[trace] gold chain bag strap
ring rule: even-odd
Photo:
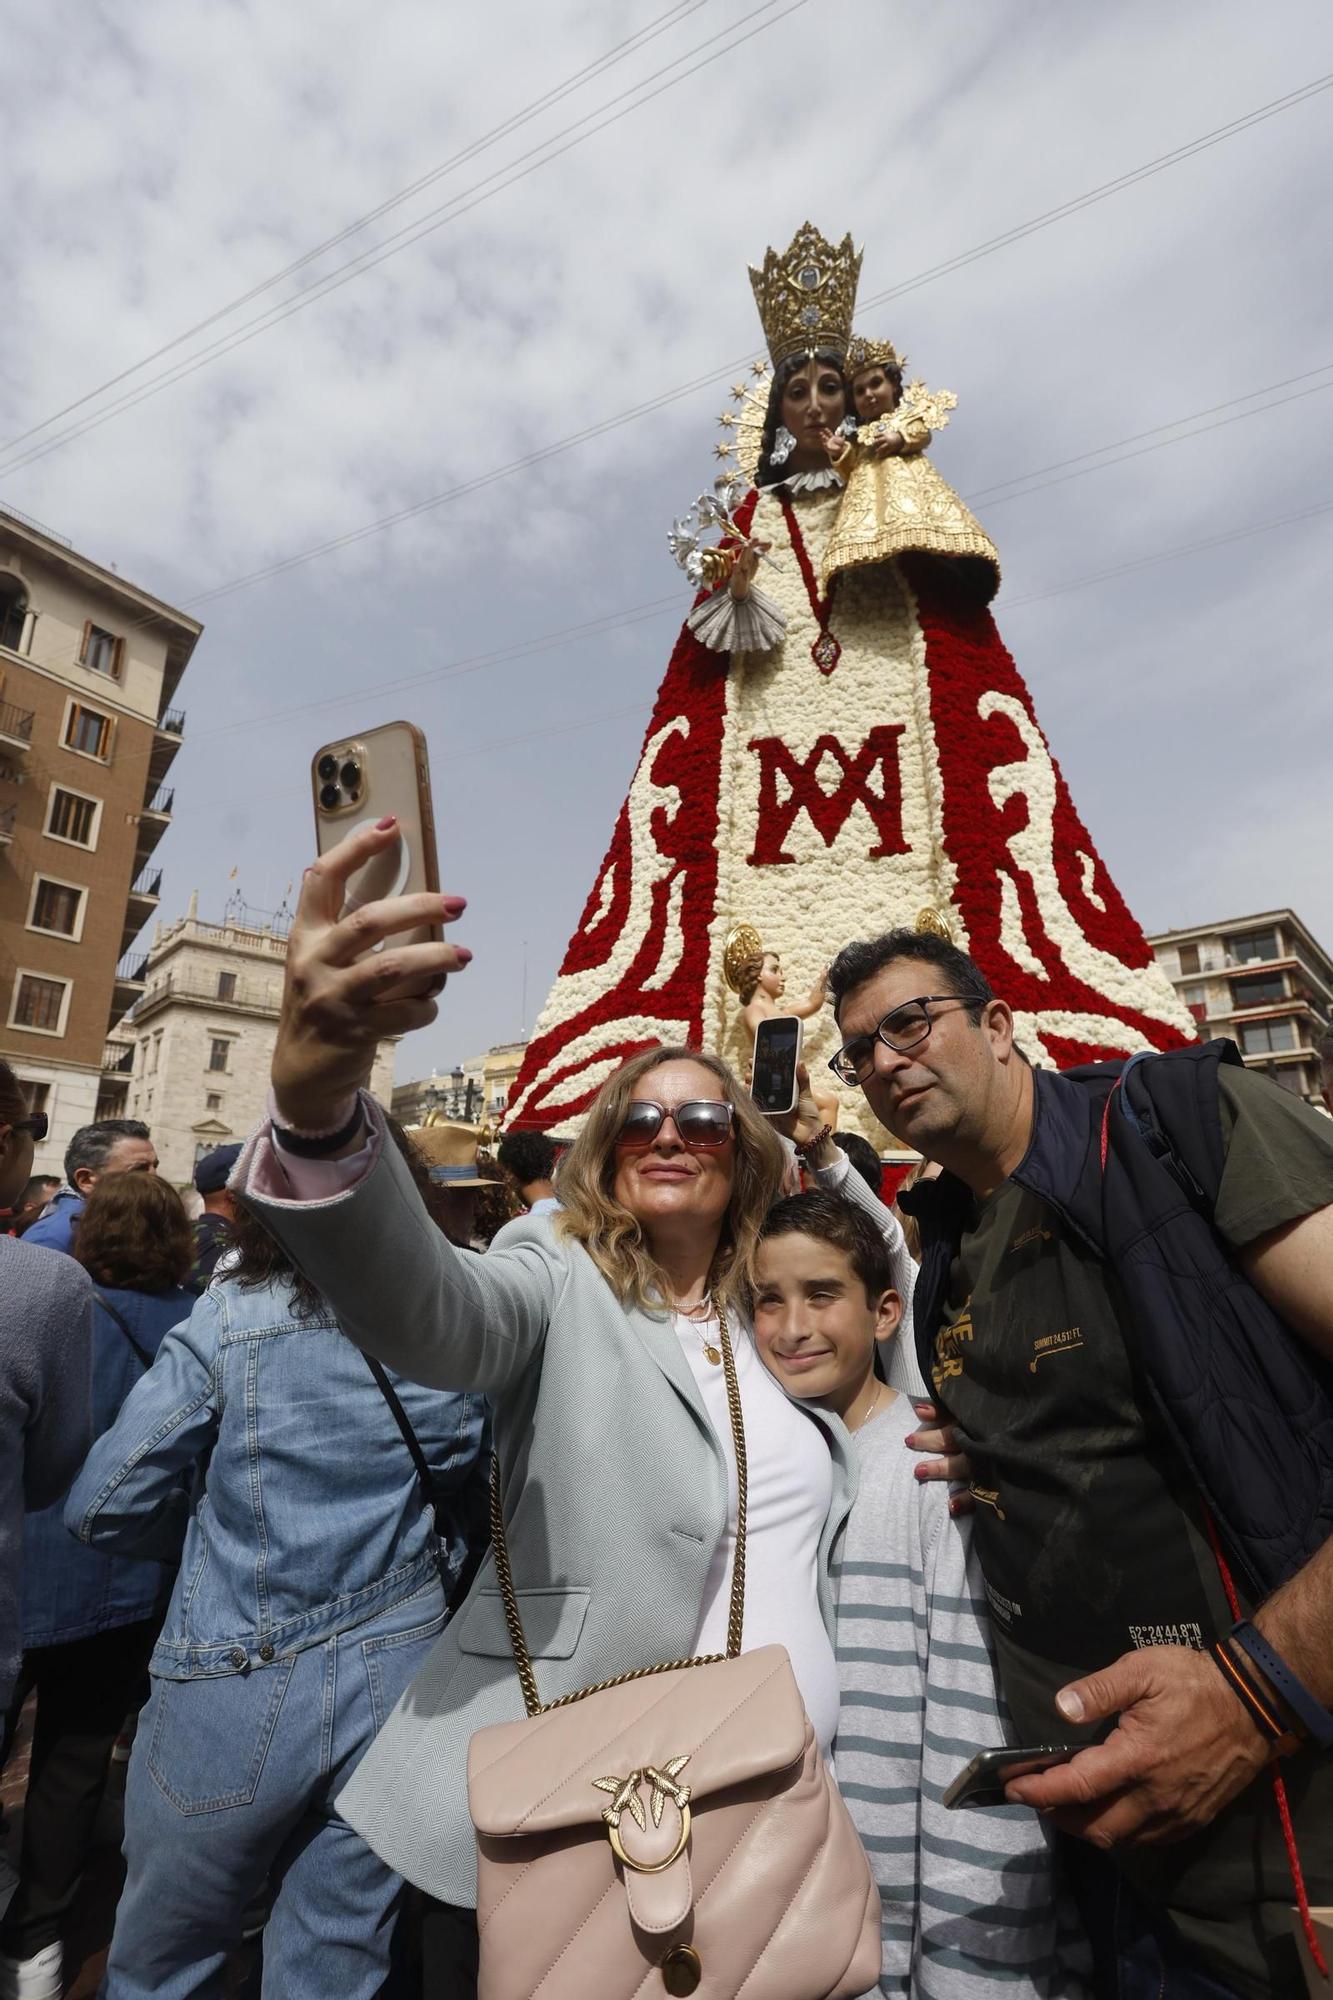
[[[784,1646],[742,1653],[748,1477],[739,1387],[726,1316],[719,1307],[720,1340],[738,1480],[738,1511],[726,1654],[648,1666],[544,1704],[540,1700],[512,1578],[497,1470],[491,1491],[494,1562],[528,1719],[477,1731],[469,1749],[469,1805],[478,1837],[479,2000],[646,2000],[663,1993],[722,2000],[841,2000],[865,1993],[878,1981],[881,1959],[879,1898],[866,1855],[816,1743]]]

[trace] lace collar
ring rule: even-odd
[[[783,479],[777,479],[758,489],[762,493],[774,493],[781,487],[794,495],[842,488],[843,480],[832,465],[812,471],[797,473]]]

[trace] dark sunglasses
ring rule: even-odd
[[[49,1124],[48,1115],[44,1112],[37,1112],[18,1120],[14,1120],[10,1130],[29,1133],[36,1145],[40,1143],[48,1136]]]
[[[627,1107],[617,1140],[620,1147],[645,1149],[655,1141],[667,1117],[671,1117],[681,1143],[690,1150],[707,1150],[722,1147],[731,1135],[735,1110],[729,1102],[709,1100],[682,1103],[672,1110],[654,1101],[634,1101]]]
[[[877,1040],[895,1052],[902,1053],[926,1041],[935,1023],[931,1008],[938,1010],[949,1005],[961,1005],[971,1010],[979,1009],[987,1003],[975,996],[950,994],[920,996],[904,1002],[880,1020],[872,1033],[855,1037],[845,1043],[829,1061],[829,1067],[841,1081],[848,1084],[863,1083],[874,1073],[874,1050]]]

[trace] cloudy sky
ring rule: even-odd
[[[0,411],[0,504],[19,507],[206,622],[181,698],[188,714],[162,908],[221,915],[233,871],[249,904],[273,909],[309,856],[308,756],[327,738],[403,714],[429,734],[445,884],[469,894],[474,967],[451,987],[442,1020],[399,1052],[400,1079],[523,1032],[537,1012],[603,853],[685,597],[663,532],[710,476],[714,422],[740,359],[762,348],[744,268],[806,218],[865,243],[861,297],[898,292],[861,318],[961,401],[935,456],[999,541],[1006,580],[995,610],[1092,834],[1146,929],[1290,903],[1333,948],[1328,771],[1333,712],[1327,641],[1333,392],[1326,193],[1333,175],[1333,88],[1322,88],[1231,133],[1224,129],[1333,75],[1333,13],[1317,0],[1081,6],[1034,0],[555,0],[457,4],[46,0],[6,25],[6,285]]]

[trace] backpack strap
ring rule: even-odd
[[[152,1367],[154,1356],[141,1345],[124,1316],[100,1291],[94,1289],[94,1298],[97,1303],[117,1325],[136,1357],[146,1370]]]
[[[444,1544],[447,1538],[441,1519],[441,1500],[421,1443],[382,1363],[376,1358],[363,1354],[368,1367],[393,1417],[413,1462],[422,1499],[431,1510],[438,1538]],[[452,1616],[469,1592],[489,1547],[488,1540],[469,1537],[464,1558],[447,1597],[447,1612]]]

